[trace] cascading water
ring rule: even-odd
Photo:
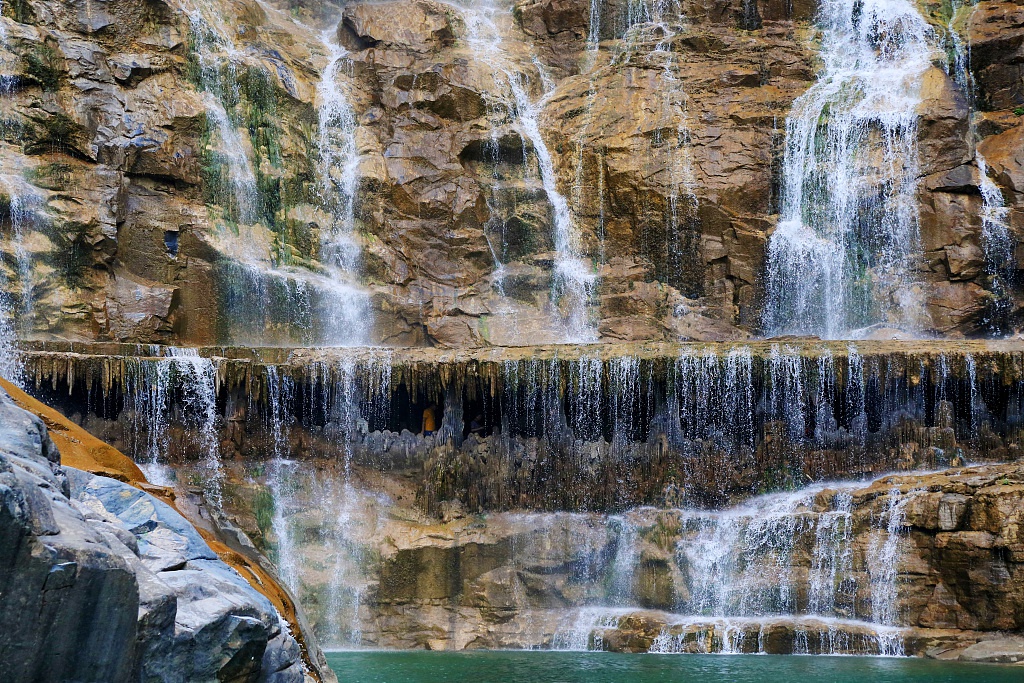
[[[267,106],[267,102],[243,102],[239,76],[244,74],[250,85],[267,76],[260,65],[252,65],[253,56],[236,46],[230,28],[214,8],[200,3],[188,11],[195,83],[203,94],[207,116],[216,144],[209,152],[211,168],[218,169],[207,181],[221,210],[215,218],[218,228],[212,237],[226,259],[221,262],[226,282],[227,307],[244,309],[247,313],[231,325],[232,340],[257,344],[294,340],[297,334],[303,342],[342,345],[365,343],[370,325],[368,296],[353,282],[360,252],[352,236],[357,157],[354,148],[354,118],[335,80],[342,55],[336,46],[324,42],[330,54],[318,91],[320,176],[317,189],[328,223],[321,232],[323,272],[314,272],[293,263],[289,250],[282,248],[271,203],[260,190],[259,168],[251,158],[261,154],[241,131],[248,109]]]
[[[18,356],[17,337],[15,322],[15,305],[10,295],[7,291],[7,279],[0,273],[0,377],[20,385],[21,364]]]
[[[981,216],[982,222],[982,240],[988,274],[991,280],[990,288],[995,298],[990,316],[989,326],[996,332],[1005,331],[1005,321],[1010,311],[1009,290],[1013,283],[1015,268],[1014,248],[1015,242],[1009,228],[1009,210],[1005,204],[1002,192],[989,176],[986,160],[980,152],[976,150],[976,160],[980,176],[980,187],[983,203]]]
[[[653,652],[765,652],[765,633],[784,624],[792,633],[793,653],[826,654],[869,652],[896,657],[904,653],[898,610],[900,549],[905,526],[903,511],[913,494],[901,495],[898,488],[891,492],[882,514],[873,522],[873,543],[863,562],[855,557],[853,504],[850,493],[858,484],[816,485],[793,493],[775,494],[756,498],[741,506],[720,511],[639,509],[610,519],[617,536],[614,553],[604,569],[608,576],[602,606],[586,605],[564,617],[552,640],[554,649],[602,650],[610,632],[620,629],[620,620],[643,609],[637,587],[642,551],[638,538],[656,539],[658,534],[673,533],[678,536],[675,546],[675,575],[682,584],[676,591],[675,610],[660,617],[666,624],[649,649]],[[871,594],[866,603],[857,597],[864,592]],[[757,643],[744,643],[756,633]]]
[[[509,14],[509,9],[497,6],[490,2],[482,2],[467,6],[457,5],[465,20],[467,44],[483,62],[494,69],[495,81],[505,105],[513,116],[521,134],[529,141],[536,155],[543,188],[553,213],[553,240],[556,253],[553,268],[552,294],[564,320],[563,341],[573,343],[596,341],[596,332],[589,318],[596,282],[593,266],[583,255],[580,236],[574,224],[568,202],[558,189],[553,159],[541,132],[538,119],[539,107],[544,101],[534,102],[530,100],[528,84],[504,48],[499,23],[501,17]]]
[[[275,537],[274,557],[281,580],[296,596],[299,591],[299,569],[296,563],[296,553],[294,540],[290,530],[284,503],[295,495],[291,488],[295,479],[292,471],[296,463],[289,459],[290,416],[287,411],[294,400],[294,387],[289,378],[280,376],[276,367],[270,365],[267,369],[267,398],[271,409],[268,414],[273,445],[273,458],[269,464],[266,479],[274,502],[271,528]]]
[[[197,63],[196,81],[203,93],[207,114],[220,139],[220,151],[227,169],[229,185],[233,204],[229,209],[239,223],[247,224],[257,221],[260,199],[254,170],[241,135],[231,120],[225,105],[226,98],[237,100],[238,94],[234,60],[242,57],[219,14],[212,8],[197,5],[188,12],[192,44],[191,48]],[[250,255],[250,260],[257,260],[257,256]]]
[[[905,509],[911,495],[904,496],[897,487],[889,492],[887,508],[878,520],[881,533],[877,535],[867,555],[867,568],[870,578],[870,585],[872,620],[880,624],[893,626],[899,622],[897,577],[901,555],[901,534],[905,529]],[[883,655],[899,656],[904,654],[902,639],[887,637],[880,641],[880,650]]]
[[[217,391],[217,371],[212,359],[202,357],[193,349],[167,347],[167,358],[150,360],[130,367],[135,374],[129,384],[131,389],[126,397],[132,428],[129,433],[131,454],[152,482],[162,485],[171,483],[173,473],[167,462],[173,442],[169,429],[176,425],[184,428],[183,443],[173,443],[176,450],[186,450],[198,458],[204,494],[214,508],[221,508],[224,474],[220,459],[220,438],[218,430]]]
[[[320,606],[313,618],[323,644],[333,647],[359,647],[362,643],[362,622],[365,597],[371,586],[368,549],[374,544],[381,518],[389,503],[387,497],[363,491],[353,475],[353,444],[366,435],[368,418],[387,409],[387,387],[390,383],[391,357],[385,352],[374,354],[367,362],[358,364],[348,359],[332,367],[320,365],[310,369],[318,400],[306,395],[303,400],[312,402],[303,409],[317,411],[326,417],[325,432],[331,444],[331,472],[289,457],[288,422],[299,399],[292,381],[268,365],[268,394],[274,409],[270,427],[276,455],[265,477],[274,502],[272,528],[275,539],[275,555],[282,578],[294,593]],[[311,532],[311,523],[320,540],[312,551],[303,541]],[[312,578],[308,575],[311,566],[321,567]]]
[[[906,0],[828,0],[820,6],[823,69],[816,83],[795,101],[786,126],[787,134],[783,168],[781,217],[768,245],[768,279],[764,326],[769,334],[812,334],[827,338],[844,338],[876,325],[918,329],[924,314],[914,287],[919,249],[916,191],[918,182],[917,117],[921,78],[931,63],[931,30],[914,4]]]
[[[352,282],[358,270],[360,248],[355,238],[355,205],[358,186],[358,155],[355,136],[356,118],[337,80],[348,51],[325,37],[324,42],[329,51],[328,60],[317,88],[318,113],[319,193],[323,208],[331,216],[331,224],[321,230],[321,259],[330,279],[338,283],[338,290],[323,303],[322,318],[326,339],[333,344],[354,345],[366,342],[368,334],[370,309],[367,295]]]
[[[990,279],[989,288],[994,297],[986,321],[990,331],[999,334],[1007,331],[1006,324],[1011,305],[1009,294],[1016,268],[1014,253],[1015,241],[1009,229],[1009,213],[1001,190],[989,176],[987,162],[981,151],[975,148],[975,160],[979,174],[979,187],[982,199],[981,218],[981,245],[985,255],[986,270]],[[946,27],[946,35],[949,47],[948,70],[952,78],[962,91],[968,103],[969,142],[973,147],[977,136],[975,116],[976,93],[974,80],[970,68],[971,55],[970,44],[961,37],[957,25],[964,7],[959,0],[954,0],[949,7],[950,17]],[[972,5],[967,12],[969,18],[977,5]]]
[[[28,242],[41,210],[43,200],[34,189],[22,178],[4,175],[0,180],[6,200],[9,219],[9,230],[4,251],[13,257],[14,267],[11,271],[12,278],[0,269],[0,354],[0,376],[19,385],[21,380],[20,363],[18,357],[18,328],[30,329],[33,312],[33,293],[34,287],[31,255]]]

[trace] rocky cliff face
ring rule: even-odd
[[[332,341],[322,311],[363,311],[352,300],[367,296],[376,327],[363,338],[394,344],[464,346],[562,341],[573,283],[584,293],[581,318],[601,340],[738,338],[760,330],[767,240],[777,224],[786,113],[817,76],[814,4],[727,2],[636,12],[622,2],[517,2],[514,7],[409,0],[306,7],[247,2],[186,3],[124,0],[96,5],[24,1],[4,8],[3,242],[5,287],[16,306],[21,336],[144,341]],[[1021,10],[1014,2],[986,0],[950,16],[945,6],[921,5],[931,27],[932,65],[923,77],[917,114],[919,255],[911,265],[928,318],[921,330],[973,336],[989,328],[993,285],[985,254],[984,199],[975,148],[983,152],[1013,240],[1021,228],[1020,75]],[[969,80],[958,79],[938,47],[950,43],[949,25],[970,49]],[[337,230],[350,253],[341,277],[364,294],[336,286]],[[360,313],[346,322],[366,326],[370,317]],[[1013,321],[1016,303],[1001,315]]]
[[[162,681],[230,680],[235,681],[302,681],[306,679],[300,649],[272,604],[218,557],[184,518],[150,494],[121,482],[60,465],[60,456],[40,419],[15,406],[5,392],[0,395],[0,489],[4,532],[0,552],[0,654],[0,674],[5,680]]]

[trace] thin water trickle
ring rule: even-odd
[[[976,103],[976,86],[971,70],[971,44],[960,35],[957,25],[965,5],[959,0],[952,0],[949,9],[949,20],[946,26],[946,38],[948,45],[947,71],[963,93],[968,105],[968,143],[973,147],[979,175],[979,188],[982,196],[981,219],[981,246],[984,252],[986,269],[989,279],[988,287],[993,296],[986,322],[990,332],[999,335],[1008,333],[1007,321],[1011,307],[1010,292],[1015,274],[1015,240],[1009,228],[1009,211],[1001,191],[989,175],[987,161],[982,152],[975,147],[977,132],[975,113]],[[972,3],[967,13],[968,20],[977,5]]]
[[[321,259],[330,279],[347,285],[326,299],[321,311],[326,340],[330,343],[345,345],[358,345],[366,342],[371,324],[371,312],[368,295],[353,282],[358,273],[361,250],[355,234],[355,210],[358,185],[359,159],[355,136],[356,117],[338,81],[338,77],[348,55],[347,51],[328,36],[324,36],[324,44],[329,51],[327,63],[317,88],[319,174],[318,185],[322,206],[331,218],[331,224],[320,230]]]
[[[168,461],[171,449],[186,449],[197,455],[203,491],[208,502],[216,509],[220,510],[225,476],[220,459],[219,416],[217,406],[217,370],[211,358],[201,357],[195,349],[165,347],[166,357],[144,360],[128,366],[129,372],[126,406],[131,420],[129,439],[131,454],[149,480],[158,485],[171,485],[175,478]],[[172,444],[170,430],[171,426],[183,428],[184,442]]]
[[[541,132],[538,117],[543,98],[538,103],[530,99],[528,82],[519,67],[515,65],[504,45],[500,25],[502,18],[511,13],[511,8],[498,6],[492,2],[478,2],[468,6],[456,4],[465,21],[467,43],[476,56],[492,68],[500,97],[514,119],[519,131],[530,143],[536,156],[542,185],[553,214],[552,234],[555,250],[552,278],[552,295],[563,321],[563,341],[567,343],[583,343],[596,341],[598,335],[589,317],[597,284],[593,264],[583,255],[581,239],[566,199],[559,189],[553,158]],[[543,83],[545,73],[541,70],[540,75]]]
[[[976,151],[976,161],[980,176],[980,188],[983,202],[981,215],[982,223],[982,244],[985,255],[986,267],[990,280],[990,288],[995,298],[990,324],[994,332],[1005,332],[1005,321],[1011,309],[1010,291],[1016,269],[1014,252],[1015,241],[1009,227],[1009,209],[1006,205],[1002,192],[988,174],[988,166],[985,158],[980,151]]]

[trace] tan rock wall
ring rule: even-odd
[[[31,210],[25,249],[32,260],[33,310],[20,321],[22,335],[199,343],[234,341],[316,342],[316,326],[272,282],[268,307],[248,302],[233,240],[258,253],[265,269],[319,271],[319,234],[326,224],[316,190],[316,89],[328,50],[314,25],[330,28],[350,53],[337,77],[356,114],[360,177],[355,229],[363,251],[360,278],[372,295],[376,341],[458,347],[557,340],[558,313],[551,304],[552,211],[538,172],[536,152],[518,127],[503,69],[521,79],[532,102],[586,256],[600,279],[592,316],[602,340],[739,338],[759,330],[766,242],[775,225],[786,114],[817,73],[813,3],[683,3],[683,23],[676,17],[624,33],[625,3],[602,4],[599,45],[589,42],[589,4],[578,0],[527,1],[493,17],[502,41],[495,54],[480,50],[459,8],[426,0],[350,4],[339,9],[219,1],[208,8],[224,18],[237,53],[218,57],[222,70],[233,64],[232,117],[257,173],[262,214],[256,226],[234,226],[222,219],[231,209],[209,107],[210,93],[197,86],[195,46],[184,3],[124,0],[90,11],[78,2],[9,5],[0,57],[13,85],[0,100],[5,119],[2,167],[7,195],[21,197]],[[971,45],[971,67],[979,95],[974,102],[937,66],[926,74],[920,111],[922,284],[934,331],[952,336],[981,334],[988,304],[971,115],[995,180],[1005,195],[1014,236],[1023,229],[1019,106],[1024,105],[1017,55],[1024,35],[1017,3],[985,0],[955,24]],[[12,289],[20,279],[9,210],[3,219],[3,268]],[[939,6],[922,5],[938,34],[947,20]]]

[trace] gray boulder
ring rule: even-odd
[[[68,496],[68,484],[59,465],[59,455],[40,420],[17,407],[0,390],[0,681],[134,681],[139,590],[135,573],[119,548],[111,547],[106,534],[85,519]]]
[[[59,455],[40,420],[17,407],[0,389],[0,681],[192,682],[217,681],[300,683],[305,677],[300,648],[271,603],[212,551],[192,525],[174,509],[145,492],[121,482],[59,465]]]
[[[978,642],[964,649],[958,657],[962,661],[1013,664],[1024,663],[1024,638],[1016,636],[1008,636]]]

